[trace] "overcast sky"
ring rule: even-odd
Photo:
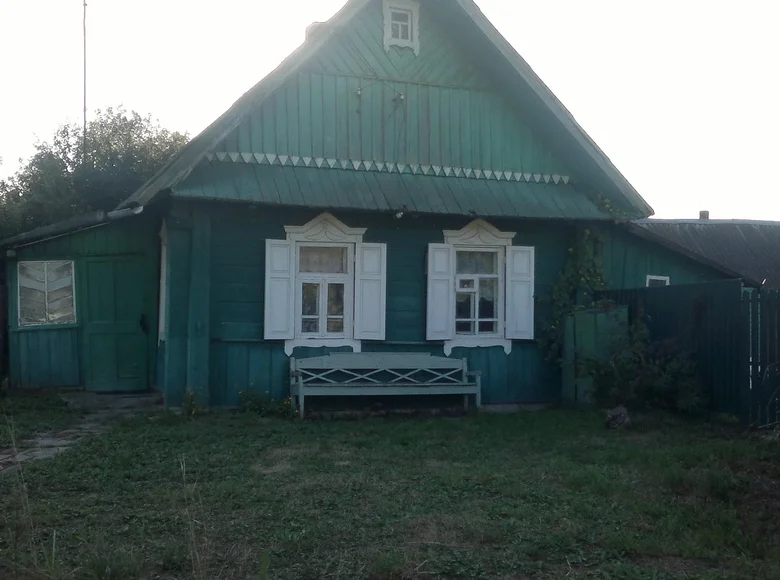
[[[780,219],[780,143],[780,31],[780,1],[773,0],[478,0],[479,5],[655,210],[658,217],[694,218],[701,209],[710,209],[713,218]],[[89,0],[89,109],[120,105],[155,116],[167,128],[197,134],[303,41],[306,25],[334,15],[344,0]],[[0,178],[18,169],[17,158],[30,156],[36,139],[48,140],[59,122],[80,120],[82,105],[82,0],[0,0]]]

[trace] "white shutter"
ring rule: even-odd
[[[264,336],[266,340],[289,340],[294,338],[294,319],[295,305],[293,243],[288,241],[272,240],[266,240],[265,293],[265,313]]]
[[[507,246],[506,279],[506,339],[534,339],[534,283],[535,253],[533,247]]]
[[[427,313],[427,321],[426,334],[427,340],[449,340],[454,338],[455,315],[454,298],[455,291],[453,250],[451,246],[440,244],[429,244],[428,254]]]
[[[386,300],[386,244],[378,244],[358,243],[356,249],[355,311],[354,320],[354,339],[359,340],[385,340]]]

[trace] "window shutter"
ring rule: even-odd
[[[265,297],[265,312],[264,337],[268,340],[289,340],[294,338],[294,302],[295,298],[294,275],[293,243],[288,241],[272,240],[266,240]]]
[[[507,251],[506,282],[506,339],[534,339],[534,284],[535,252],[533,247],[508,246]]]
[[[386,244],[357,244],[356,251],[355,311],[354,322],[354,339],[359,340],[385,340],[386,302]]]
[[[427,323],[426,334],[427,340],[449,340],[454,338],[455,317],[454,298],[455,288],[453,250],[451,246],[440,244],[429,244],[428,256],[427,313]]]

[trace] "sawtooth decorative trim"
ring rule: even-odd
[[[571,180],[569,176],[563,175],[502,171],[444,166],[381,162],[375,161],[282,155],[267,153],[212,152],[205,155],[208,161],[280,166],[341,169],[346,170],[452,177],[487,180],[537,183],[568,184]]]

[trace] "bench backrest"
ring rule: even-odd
[[[432,385],[463,384],[467,382],[467,363],[465,359],[452,359],[444,357],[437,357],[424,353],[334,353],[326,356],[297,359],[291,358],[291,370],[300,374],[303,384],[331,384],[335,385],[364,384],[409,384]]]

